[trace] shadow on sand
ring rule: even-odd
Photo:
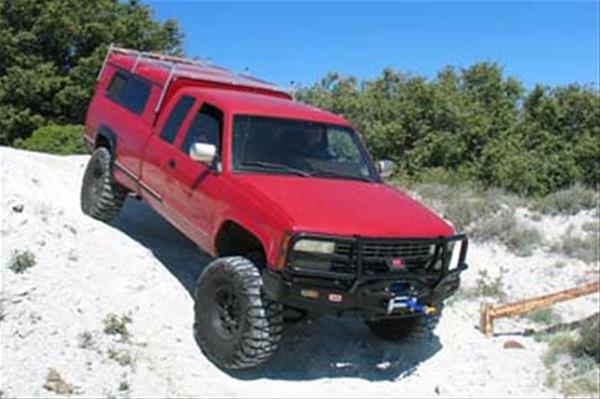
[[[285,337],[278,352],[268,364],[249,370],[226,372],[233,377],[245,380],[264,378],[279,380],[309,380],[340,377],[361,378],[372,381],[385,380],[393,380],[406,377],[414,372],[420,363],[428,359],[442,348],[438,338],[435,334],[430,340],[414,341],[410,340],[399,343],[392,343],[380,339],[371,334],[363,322],[358,318],[325,316],[315,319],[310,319],[287,327]],[[133,199],[128,199],[119,218],[112,222],[112,226],[126,234],[150,250],[157,259],[175,276],[192,296],[195,283],[203,268],[209,263],[211,258],[205,254],[193,243],[144,203]],[[190,319],[190,335],[192,322]]]

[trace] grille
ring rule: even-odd
[[[392,259],[401,259],[404,263],[405,269],[425,269],[435,255],[430,253],[431,241],[405,240],[384,241],[370,240],[363,240],[361,243],[361,249],[362,269],[364,274],[387,273],[391,272],[387,263]],[[335,253],[331,265],[331,271],[343,273],[356,273],[358,259],[357,242],[336,242]]]

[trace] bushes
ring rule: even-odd
[[[421,182],[429,169],[440,169],[487,186],[493,186],[521,194],[541,196],[578,182],[592,187],[600,182],[600,94],[595,88],[576,85],[551,88],[538,85],[528,92],[515,78],[503,76],[502,66],[492,63],[478,63],[463,69],[447,67],[432,80],[387,69],[376,79],[360,83],[353,78],[344,78],[332,73],[314,86],[300,90],[297,94],[299,100],[340,113],[349,118],[364,137],[368,147],[376,158],[389,158],[396,161],[402,174]]]
[[[596,190],[586,188],[580,184],[574,184],[573,186],[563,189],[557,191],[537,200],[534,204],[534,209],[545,214],[556,215],[560,214],[565,215],[574,215],[583,210],[598,208],[600,205],[600,193]]]
[[[584,323],[577,334],[563,331],[551,336],[548,342],[548,349],[543,359],[548,371],[548,384],[552,386],[558,385],[565,396],[598,395],[600,388],[598,383],[600,374],[600,316],[596,314]]]
[[[15,147],[27,150],[45,152],[56,154],[71,154],[84,153],[85,149],[83,145],[83,126],[79,125],[58,125],[53,124],[37,128],[30,137],[26,139],[19,139],[15,141]]]
[[[485,240],[495,240],[504,244],[513,252],[520,256],[530,256],[534,249],[542,243],[542,237],[540,233],[537,229],[521,225],[517,220],[514,209],[510,208],[505,208],[492,217],[473,227],[471,231],[472,236],[476,239]]]
[[[488,218],[500,210],[503,203],[510,202],[512,199],[497,190],[485,190],[468,184],[455,182],[447,183],[453,181],[454,177],[447,181],[445,177],[440,183],[432,179],[429,183],[415,184],[412,188],[427,206],[431,207],[453,223],[456,229],[460,231],[465,231],[470,224]]]
[[[576,343],[576,350],[581,354],[593,357],[597,363],[600,363],[600,314],[596,314],[596,317],[589,320],[583,325],[580,331],[579,337]]]
[[[581,237],[573,234],[573,229],[570,228],[561,236],[559,241],[552,247],[553,251],[567,255],[581,260],[585,262],[592,263],[600,260],[600,236],[598,232],[590,232]]]

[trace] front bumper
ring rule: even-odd
[[[411,311],[402,308],[390,310],[390,302],[395,298],[413,298],[423,304],[436,306],[455,292],[459,286],[461,273],[467,269],[466,258],[468,243],[466,236],[459,235],[451,237],[444,237],[434,240],[441,247],[443,263],[440,271],[419,270],[405,270],[374,274],[364,272],[359,261],[355,273],[351,276],[327,272],[317,272],[303,273],[287,268],[281,272],[267,271],[263,274],[264,288],[266,293],[270,298],[287,306],[312,312],[336,314],[351,312],[358,313],[369,319],[404,317],[412,315]],[[457,241],[462,244],[454,265],[451,258],[446,256],[449,244]]]

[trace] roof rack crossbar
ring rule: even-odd
[[[233,85],[242,85],[250,87],[275,91],[283,93],[287,93],[285,90],[272,83],[243,74],[239,74],[222,67],[215,65],[203,59],[193,59],[157,53],[140,51],[126,48],[118,47],[111,43],[109,47],[97,78],[99,82],[111,54],[121,54],[135,56],[134,62],[129,72],[135,73],[141,62],[158,64],[167,68],[169,72],[158,101],[154,110],[156,114],[159,111],[170,85],[176,78],[180,77],[195,80],[200,80],[218,82]]]

